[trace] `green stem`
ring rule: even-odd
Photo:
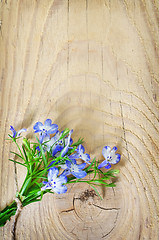
[[[25,159],[23,154],[18,144],[15,139],[13,140],[18,148],[22,158]],[[24,161],[25,161],[25,160],[24,159]]]
[[[25,180],[19,193],[19,195],[24,196],[25,196],[26,193],[30,186],[30,184],[32,180],[32,178],[31,177],[27,177],[29,176],[27,175]]]
[[[17,209],[17,205],[15,201],[13,201],[10,205],[4,208],[0,213],[0,227],[4,226],[7,220],[10,220],[11,216],[15,215]]]

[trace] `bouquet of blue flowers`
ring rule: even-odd
[[[19,146],[18,141],[22,132],[27,131],[24,128],[17,132],[11,125],[10,129],[13,133],[8,135],[12,141],[17,145],[18,153],[12,152],[15,156],[15,158],[10,160],[17,164],[24,166],[27,170],[26,176],[21,188],[16,194],[15,200],[8,206],[3,209],[0,213],[0,226],[4,226],[7,220],[10,220],[11,216],[15,215],[14,228],[19,214],[22,208],[31,203],[41,201],[44,194],[49,193],[53,193],[62,194],[67,192],[67,186],[68,184],[80,182],[89,184],[100,198],[102,198],[97,189],[96,186],[114,187],[115,183],[105,182],[116,175],[120,171],[111,169],[111,165],[120,162],[120,154],[116,154],[117,147],[110,148],[108,145],[103,148],[102,153],[105,159],[101,162],[97,161],[95,158],[91,161],[90,155],[86,153],[83,144],[83,139],[79,138],[77,142],[73,142],[72,136],[73,130],[65,129],[60,133],[58,129],[58,125],[52,123],[52,119],[47,119],[44,124],[38,122],[33,126],[34,132],[39,134],[39,137],[35,136],[36,140],[33,142],[27,138],[23,138],[21,147]],[[92,177],[88,179],[85,178],[88,174]],[[102,168],[109,169],[106,171]]]

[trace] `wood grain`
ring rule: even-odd
[[[159,213],[158,209],[159,191],[158,185],[159,161],[159,72],[158,64],[159,60],[159,0],[122,0],[79,0],[1,0],[0,7],[0,74],[1,78],[0,93],[1,98],[0,111],[0,138],[1,142],[0,151],[0,207],[2,208],[8,204],[14,199],[16,190],[14,164],[6,160],[11,156],[10,151],[16,149],[6,139],[9,132],[9,126],[13,125],[17,129],[25,127],[31,130],[34,123],[50,118],[59,125],[60,129],[67,127],[75,129],[73,138],[84,137],[86,149],[93,159],[95,155],[102,160],[101,152],[104,145],[117,146],[122,156],[122,160],[117,167],[120,171],[116,188],[104,189],[99,187],[99,191],[104,197],[103,201],[93,195],[89,186],[80,184],[70,186],[68,192],[64,195],[46,195],[42,202],[33,204],[24,208],[18,221],[16,233],[17,239],[48,239],[63,240],[86,239],[93,240],[102,239],[125,240],[150,239],[155,240],[159,239]],[[10,239],[10,231],[13,221],[12,219],[6,226],[0,229],[0,239]],[[23,167],[16,166],[19,188],[23,181],[25,172]]]

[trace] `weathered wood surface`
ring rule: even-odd
[[[159,193],[158,189],[159,139],[159,64],[159,31],[158,27],[159,15],[159,0],[153,0],[59,0],[2,0],[0,4],[0,72],[1,80],[0,93],[1,97],[0,118],[1,129],[0,139],[1,143],[0,150],[0,208],[4,207],[13,200],[16,191],[14,165],[7,160],[10,156],[10,152],[14,147],[6,140],[10,124],[14,125],[17,129],[24,127],[31,129],[33,124],[38,120],[43,121],[47,118],[51,118],[60,128],[69,127],[74,129],[74,139],[80,136],[85,138],[85,147],[92,157],[95,155],[101,159],[101,150],[104,145],[117,146],[122,156],[122,160],[118,166],[121,172],[117,182],[117,187],[104,190],[99,188],[100,193],[104,196],[103,202],[91,193],[87,194],[91,189],[86,185],[81,184],[70,186],[68,191],[65,195],[45,196],[42,202],[33,204],[24,208],[18,221],[16,233],[17,239],[51,239],[62,240],[87,239],[91,240],[104,239],[118,240],[159,239],[159,216],[158,207]],[[13,219],[6,226],[0,229],[0,239],[10,240],[10,231]],[[18,183],[20,187],[24,177],[24,168],[17,166]]]

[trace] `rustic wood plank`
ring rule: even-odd
[[[41,203],[36,203],[24,208],[18,220],[16,233],[17,239],[109,239],[125,239],[129,240],[140,239],[159,239],[158,222],[159,218],[158,206],[159,140],[159,113],[159,70],[158,66],[159,44],[159,2],[155,0],[114,1],[102,0],[11,0],[2,0],[0,4],[0,72],[1,79],[0,92],[1,101],[0,106],[0,122],[1,130],[0,139],[1,143],[0,150],[0,207],[2,208],[14,199],[16,189],[14,164],[6,160],[11,156],[10,151],[16,148],[6,140],[10,124],[18,128],[25,127],[31,130],[33,124],[37,121],[44,121],[47,117],[52,118],[55,123],[59,124],[60,129],[67,127],[74,129],[74,138],[81,136],[85,138],[85,147],[92,157],[96,156],[101,159],[101,150],[104,145],[117,146],[123,158],[118,166],[120,173],[117,183],[117,187],[113,189],[97,188],[105,199],[101,201],[98,197],[93,195],[90,188],[86,185],[71,185],[66,195],[45,196]],[[6,226],[0,229],[0,239],[9,239],[13,218]],[[23,167],[16,166],[19,188],[22,183],[25,172]]]

